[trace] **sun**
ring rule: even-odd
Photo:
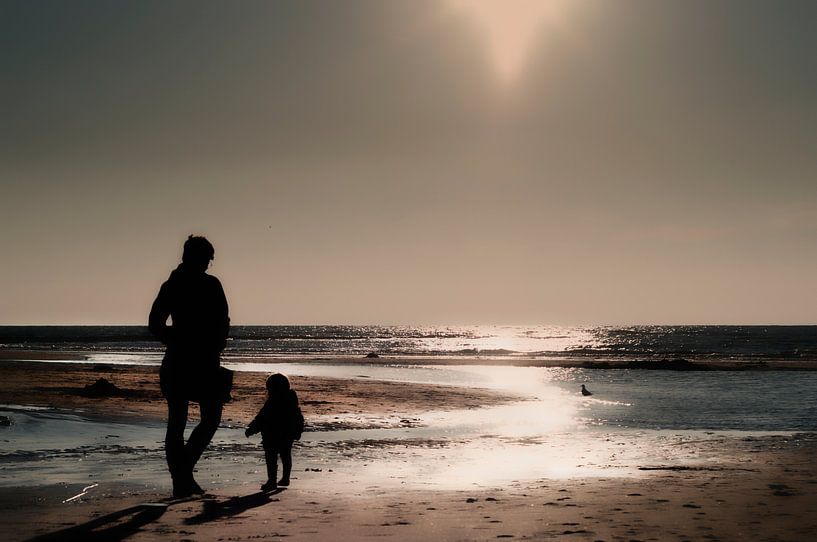
[[[522,69],[532,46],[546,23],[558,22],[564,10],[564,0],[448,0],[451,6],[464,14],[472,17],[485,33],[489,48],[498,76],[505,82],[513,81]]]

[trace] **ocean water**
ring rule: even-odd
[[[754,327],[720,326],[612,328],[499,327],[463,327],[241,326],[234,328],[223,363],[237,371],[283,372],[290,375],[369,379],[486,389],[519,396],[516,402],[476,409],[432,411],[417,415],[413,427],[401,426],[398,419],[380,419],[382,429],[364,424],[359,428],[306,432],[297,452],[299,468],[320,469],[321,474],[299,474],[299,484],[325,485],[329,471],[342,487],[401,487],[454,488],[489,487],[527,479],[644,475],[641,466],[705,467],[719,464],[734,446],[750,448],[757,439],[780,437],[796,440],[817,432],[817,371],[718,371],[690,372],[626,369],[609,370],[526,366],[509,362],[521,359],[650,359],[677,358],[757,362],[817,360],[817,327]],[[167,487],[162,446],[164,425],[153,422],[106,422],[77,412],[0,404],[0,413],[14,422],[0,431],[0,488],[64,482],[68,500],[93,482],[104,488],[121,480],[150,487]],[[91,363],[159,364],[163,350],[142,327],[91,326],[85,327],[0,327],[0,349],[84,352]],[[241,427],[222,427],[204,459],[200,479],[215,488],[238,484],[254,487],[263,475],[263,460],[258,443],[246,440]],[[314,425],[361,421],[357,415],[306,418]],[[363,357],[369,351],[385,356],[376,363]],[[578,391],[583,383],[594,393],[587,398]],[[469,364],[471,358],[487,358],[486,364]],[[447,364],[430,363],[431,358],[447,358]]]
[[[397,357],[515,359],[646,359],[683,358],[693,360],[766,361],[817,361],[817,326],[630,326],[626,327],[498,326],[233,326],[224,356],[293,357],[333,358],[362,356],[370,352]],[[105,353],[159,353],[161,348],[144,326],[0,326],[0,349],[62,350]]]

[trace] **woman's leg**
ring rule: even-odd
[[[189,480],[193,475],[185,449],[184,440],[184,432],[187,421],[189,404],[187,400],[168,398],[168,413],[167,428],[165,440],[165,451],[168,467],[173,480],[174,495],[181,496],[189,487]]]
[[[222,403],[218,401],[202,401],[200,404],[201,418],[200,422],[194,429],[191,434],[185,447],[186,454],[190,464],[191,471],[195,466],[205,449],[212,439],[217,429],[221,419],[223,407]]]

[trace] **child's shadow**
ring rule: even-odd
[[[270,492],[259,492],[244,496],[236,496],[220,502],[216,500],[205,500],[203,503],[202,511],[197,515],[185,520],[185,524],[191,525],[195,525],[217,520],[223,518],[237,515],[250,509],[262,506],[272,502],[270,497],[280,493],[285,490],[280,488]]]

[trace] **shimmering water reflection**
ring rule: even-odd
[[[611,370],[493,366],[409,366],[306,364],[232,365],[235,369],[280,371],[291,375],[373,379],[482,388],[518,394],[529,414],[524,418],[533,434],[552,423],[548,419],[558,419],[563,426],[573,424],[589,427],[662,430],[817,431],[817,371],[703,371],[686,372],[619,369]],[[496,408],[478,410],[481,419],[491,420]],[[583,397],[580,392],[581,383],[594,393],[591,397]]]

